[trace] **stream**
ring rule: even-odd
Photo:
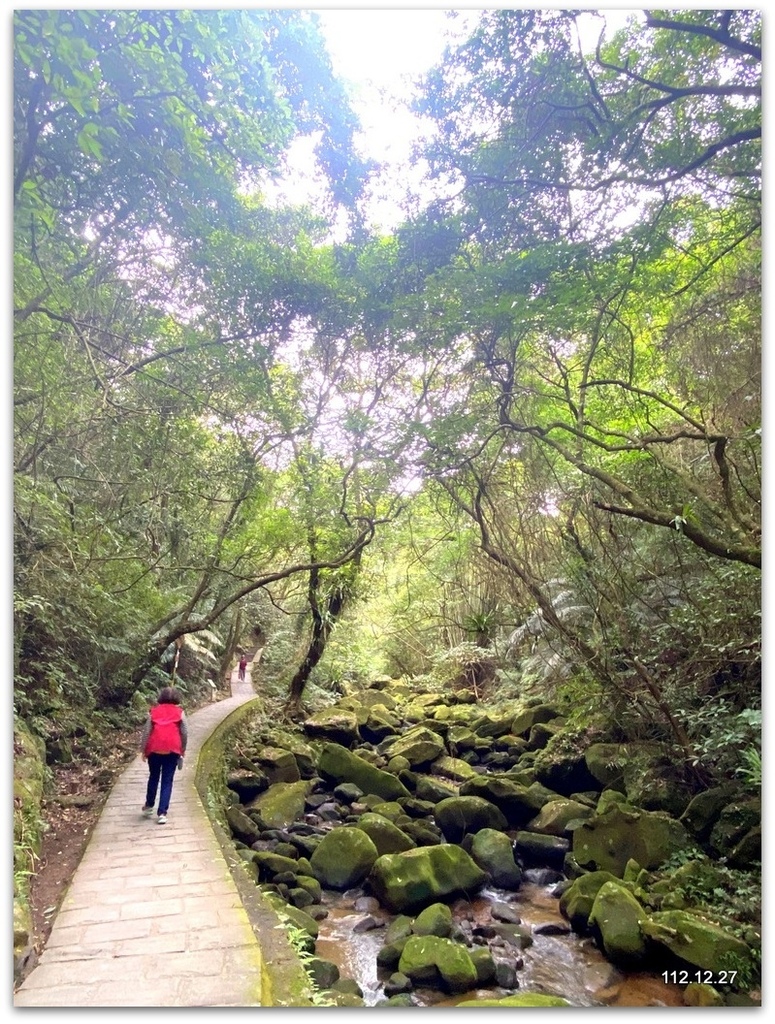
[[[627,1007],[684,1005],[680,987],[666,984],[658,974],[643,972],[624,972],[610,963],[590,939],[565,930],[568,926],[549,887],[526,881],[516,893],[486,887],[471,902],[460,900],[452,905],[454,922],[483,927],[494,922],[490,912],[495,903],[508,903],[533,933],[533,944],[522,950],[514,950],[515,961],[524,963],[517,971],[519,990],[561,996],[575,1006],[604,1006]],[[382,909],[366,912],[355,909],[355,900],[364,894],[359,890],[342,894],[326,890],[323,901],[329,915],[319,923],[320,931],[316,946],[316,955],[337,964],[342,976],[354,979],[362,989],[365,1004],[371,1007],[384,998],[383,986],[391,972],[377,968],[377,956],[384,943],[385,928],[395,916]],[[511,994],[515,990],[490,987],[451,996],[435,989],[414,989],[413,996],[417,1005],[450,1006],[475,998],[496,998]],[[353,930],[368,915],[386,926],[362,932]],[[543,934],[534,930],[556,925],[561,934]],[[501,947],[495,955],[505,959],[506,953]]]

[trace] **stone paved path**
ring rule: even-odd
[[[189,716],[189,739],[185,766],[176,778],[166,826],[141,816],[148,770],[140,756],[122,773],[110,794],[65,897],[40,960],[14,994],[14,1007],[224,1007],[261,1005],[262,954],[240,897],[194,784],[195,765],[201,745],[230,712],[254,696],[249,672],[247,681],[238,683],[236,669],[232,677],[232,697],[203,708]]]

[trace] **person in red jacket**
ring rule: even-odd
[[[187,744],[188,733],[185,715],[181,706],[182,698],[180,691],[173,687],[165,687],[159,693],[156,705],[151,708],[141,735],[142,758],[149,764],[149,776],[143,813],[149,817],[154,809],[157,791],[161,782],[157,815],[158,824],[166,823],[176,769],[182,766]]]

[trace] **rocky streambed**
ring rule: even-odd
[[[307,719],[297,731],[254,724],[237,737],[226,780],[225,815],[242,862],[290,929],[323,1001],[339,1005],[757,1005],[760,938],[756,913],[726,917],[705,899],[759,879],[760,827],[756,801],[726,786],[697,792],[675,770],[663,745],[569,744],[560,710],[542,702],[487,711],[468,692],[422,693],[399,681],[382,681]]]

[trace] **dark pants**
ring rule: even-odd
[[[152,752],[148,757],[149,777],[146,795],[146,806],[151,807],[155,804],[157,791],[161,779],[161,785],[158,808],[158,815],[167,815],[176,771],[179,759],[179,755],[175,753],[161,754]]]

